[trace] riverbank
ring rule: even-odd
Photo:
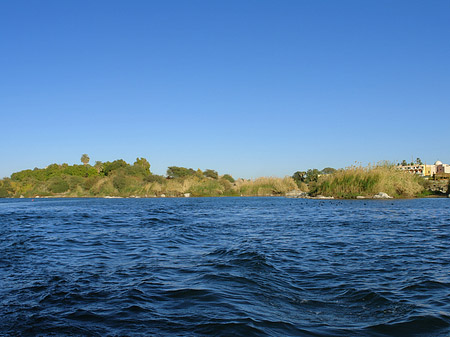
[[[138,158],[133,166],[121,160],[93,165],[81,165],[53,164],[43,169],[25,170],[12,174],[10,178],[0,179],[0,198],[27,198],[50,197],[84,198],[122,198],[189,197],[289,196],[293,193],[305,198],[330,199],[411,198],[449,194],[448,181],[431,181],[398,169],[392,165],[380,165],[364,167],[353,167],[337,170],[324,170],[319,174],[308,174],[302,175],[297,172],[291,177],[287,176],[283,178],[271,177],[264,177],[253,179],[235,179],[229,174],[219,175],[216,171],[208,169],[204,171],[172,166],[168,168],[166,177],[150,173],[150,165],[144,158]]]

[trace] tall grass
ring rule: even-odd
[[[279,178],[273,177],[262,177],[254,180],[240,180],[236,181],[237,188],[240,194],[246,196],[261,196],[282,195],[289,191],[294,190],[298,188],[295,182],[292,177]]]
[[[330,175],[321,176],[315,186],[312,187],[312,193],[316,195],[321,194],[321,195],[330,196],[341,198],[354,198],[357,196],[372,196],[380,192],[385,192],[391,196],[407,198],[416,196],[424,190],[423,184],[421,182],[421,177],[407,172],[396,169],[394,166],[386,164],[379,164],[379,165],[363,167],[361,166],[352,166],[345,169],[339,170]]]

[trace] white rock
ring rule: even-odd
[[[285,195],[286,197],[291,198],[302,198],[307,197],[307,193],[300,190],[291,190],[293,191],[286,192]]]
[[[386,193],[384,192],[380,192],[372,197],[375,199],[391,199],[393,198]]]

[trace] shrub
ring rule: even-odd
[[[69,184],[67,182],[60,178],[56,179],[55,179],[50,183],[49,188],[49,190],[54,193],[62,193],[66,192],[69,188]]]
[[[127,180],[125,176],[121,175],[118,175],[113,178],[113,185],[116,189],[120,191],[124,190],[127,185]]]
[[[196,174],[196,170],[195,172],[192,168],[188,168],[173,166],[172,166],[167,169],[167,176],[170,178],[182,178],[194,175]]]
[[[225,180],[231,182],[229,183],[234,183],[235,181],[235,179],[229,174],[224,174],[221,178]]]
[[[147,182],[151,183],[156,182],[162,184],[166,181],[166,178],[164,176],[151,174],[144,178],[144,181]]]
[[[203,173],[204,176],[208,178],[217,179],[218,179],[218,172],[214,170],[208,169],[206,169]]]
[[[317,183],[312,188],[312,194],[319,194],[343,198],[353,198],[359,195],[364,196],[372,196],[380,192],[384,192],[392,196],[403,197],[412,197],[417,195],[422,192],[424,188],[420,177],[397,169],[393,165],[383,164],[381,165],[364,167],[358,166],[353,166],[319,178]]]

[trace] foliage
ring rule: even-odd
[[[293,175],[292,177],[294,181],[295,181],[298,186],[305,181],[306,176],[306,172],[304,171],[296,171]]]
[[[422,178],[397,169],[391,165],[377,165],[368,167],[354,166],[345,169],[339,170],[332,174],[321,176],[313,187],[312,193],[341,198],[354,198],[357,196],[372,196],[380,192],[384,192],[392,196],[399,197],[412,197],[417,195],[423,191]]]
[[[332,174],[336,172],[336,169],[329,167],[324,168],[321,172],[321,174]]]
[[[313,182],[317,182],[318,180],[319,174],[320,176],[320,171],[317,169],[308,169],[305,176],[305,182],[308,183]]]
[[[144,181],[147,182],[151,183],[156,182],[160,184],[163,184],[166,180],[164,176],[151,174],[144,178]]]
[[[181,178],[191,176],[196,174],[196,170],[195,172],[192,168],[187,168],[174,166],[170,166],[167,170],[167,176],[170,178]]]
[[[60,177],[55,177],[49,181],[49,190],[54,193],[62,193],[66,192],[69,188],[69,184],[63,179]]]
[[[131,166],[122,159],[120,159],[112,162],[106,162],[103,164],[103,168],[102,170],[103,174],[107,176],[111,174],[114,171],[116,171],[123,168],[124,169]]]
[[[228,181],[231,183],[234,183],[235,181],[235,179],[229,174],[225,174],[220,178]]]
[[[87,165],[89,163],[90,159],[88,155],[87,154],[83,154],[81,158],[81,162],[85,165]]]
[[[127,185],[127,181],[125,176],[123,175],[118,175],[113,177],[113,185],[116,189],[120,191],[124,189]]]
[[[208,178],[217,179],[218,179],[219,176],[217,171],[210,169],[206,169],[203,173],[204,176]]]
[[[110,162],[96,162],[95,166],[85,165],[52,164],[42,169],[25,170],[12,174],[11,178],[0,179],[0,197],[16,197],[23,195],[27,197],[59,195],[79,197],[88,196],[159,196],[163,195],[179,197],[189,193],[193,196],[260,196],[283,195],[287,192],[300,189],[305,192],[345,198],[352,198],[358,195],[371,196],[379,192],[385,192],[393,196],[408,197],[417,195],[425,189],[423,180],[416,176],[397,169],[388,163],[381,163],[375,166],[363,167],[352,167],[342,170],[327,168],[321,171],[315,169],[295,172],[293,176],[283,178],[265,177],[252,180],[234,179],[229,173],[219,177],[217,171],[210,169],[204,171],[174,166],[169,167],[167,171],[168,178],[150,173],[150,165],[145,158],[137,158],[132,166],[121,159]]]
[[[4,198],[12,196],[14,192],[14,188],[13,188],[11,180],[7,178],[6,178],[1,181],[0,182],[0,198]]]
[[[264,177],[253,180],[239,180],[235,182],[241,195],[250,196],[254,195],[261,196],[281,195],[289,191],[297,189],[297,185],[292,177],[279,178],[271,177]]]
[[[136,158],[136,160],[133,165],[134,171],[136,174],[140,174],[144,176],[150,175],[150,163],[144,158]]]

